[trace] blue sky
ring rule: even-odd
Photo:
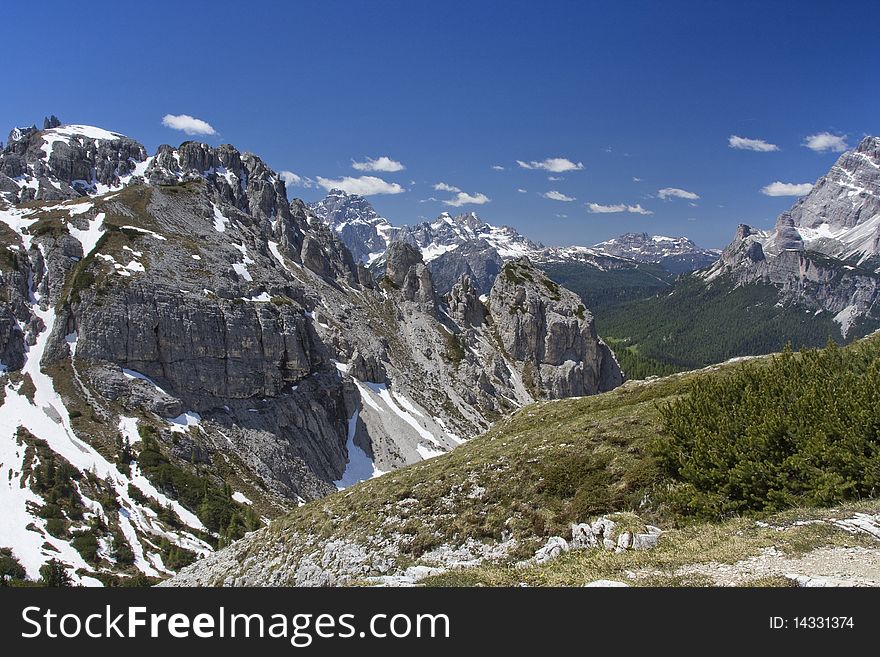
[[[406,191],[369,196],[378,211],[399,225],[450,212],[475,210],[490,223],[505,223],[546,244],[588,244],[628,231],[689,235],[705,246],[723,247],[739,222],[765,227],[797,197],[764,195],[760,190],[773,182],[811,184],[838,158],[833,138],[819,139],[819,151],[803,146],[806,137],[828,133],[853,147],[864,134],[880,134],[880,48],[872,31],[880,22],[880,2],[539,2],[395,2],[238,2],[40,2],[39,9],[19,2],[4,8],[4,80],[0,127],[34,123],[53,112],[65,122],[97,125],[136,137],[152,152],[157,145],[196,138],[256,152],[273,168],[322,182],[367,176],[383,180],[354,183]],[[207,122],[217,134],[192,137],[161,124],[166,114],[192,116]],[[385,156],[406,167],[399,171],[365,171],[352,166]],[[549,158],[564,158],[580,168],[562,172],[523,167],[516,162],[545,166]],[[729,147],[730,136],[763,141],[779,149],[760,151]],[[309,201],[321,198],[324,190],[317,182],[290,192]],[[661,189],[678,189],[700,197],[695,199],[665,194]],[[439,182],[466,194],[433,189]]]

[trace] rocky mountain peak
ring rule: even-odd
[[[436,310],[437,302],[437,297],[430,271],[424,263],[421,253],[410,244],[403,242],[393,242],[386,251],[385,275],[401,293],[404,300],[417,302],[426,310],[432,313]]]
[[[390,236],[395,230],[391,223],[377,213],[370,202],[362,196],[355,194],[350,194],[338,189],[331,189],[325,198],[308,206],[313,213],[330,227],[348,248],[356,261],[370,265],[386,250]]]
[[[809,193],[801,198],[787,211],[779,217],[778,222],[786,221],[790,216],[792,225],[803,232],[803,237],[808,241],[825,240],[820,249],[825,253],[847,257],[860,253],[869,257],[880,253],[877,238],[880,234],[880,137],[868,136],[863,139],[855,149],[842,154],[826,175],[819,178]],[[864,226],[870,222],[870,228],[853,231],[856,226]]]
[[[123,185],[136,175],[142,172],[147,155],[141,144],[121,134],[91,126],[62,124],[54,115],[44,120],[44,129],[14,129],[6,146],[0,153],[0,193],[13,203],[28,200],[64,200],[105,192]]]
[[[480,298],[479,292],[468,275],[463,273],[447,296],[447,302],[449,309],[449,314],[460,327],[479,327],[483,325],[487,311]]]
[[[757,282],[773,284],[779,288],[781,303],[797,304],[817,315],[827,313],[839,324],[844,337],[849,336],[853,327],[862,326],[864,330],[880,321],[877,303],[880,293],[880,152],[880,138],[866,136],[854,150],[842,154],[826,174],[818,179],[810,192],[795,202],[792,207],[779,215],[772,231],[759,231],[743,224],[738,227],[734,239],[725,249],[718,263],[700,274],[708,282],[726,274],[738,285]]]
[[[555,397],[578,396],[609,390],[623,382],[623,375],[611,351],[598,337],[592,316],[577,295],[555,283],[524,257],[504,265],[490,292],[489,305],[498,334],[507,353],[516,361],[522,363],[523,382],[526,387],[547,390]]]

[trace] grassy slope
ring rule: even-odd
[[[462,445],[450,453],[385,475],[302,507],[273,523],[269,531],[284,534],[293,531],[358,538],[373,532],[392,534],[399,531],[416,537],[409,550],[414,556],[444,542],[460,543],[466,539],[500,540],[504,530],[524,540],[566,532],[569,523],[598,513],[637,506],[657,475],[642,450],[658,429],[659,415],[654,403],[681,393],[694,373],[644,385],[632,383],[600,396],[534,404],[501,421],[489,432]],[[407,517],[398,522],[384,523],[387,518],[399,515],[399,501],[411,500]],[[649,510],[644,510],[648,520],[655,517]]]
[[[659,474],[645,447],[661,429],[658,405],[686,393],[690,384],[699,377],[724,376],[737,366],[731,363],[648,382],[632,382],[600,396],[540,403],[525,408],[449,454],[368,481],[295,510],[268,527],[269,536],[296,552],[298,547],[284,537],[307,534],[357,540],[391,538],[400,533],[408,537],[399,566],[421,563],[419,556],[439,544],[459,545],[468,538],[493,543],[512,535],[521,545],[508,562],[453,571],[425,580],[426,584],[446,585],[579,584],[599,578],[627,579],[627,570],[646,569],[654,573],[640,584],[700,584],[677,576],[674,571],[683,564],[714,561],[730,563],[757,553],[770,545],[792,555],[825,545],[858,545],[860,539],[828,526],[791,526],[785,533],[756,525],[753,520],[737,518],[721,523],[681,524],[650,499]],[[591,521],[601,514],[636,511],[641,520],[669,529],[657,550],[617,555],[598,551],[575,552],[544,566],[513,568],[511,562],[528,557],[552,535],[570,536],[569,523]],[[776,523],[818,512],[799,510],[771,517]],[[880,505],[869,503],[858,508],[878,510]]]

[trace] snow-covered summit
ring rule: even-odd
[[[8,201],[15,203],[28,200],[66,200],[85,195],[100,194],[123,185],[134,175],[141,175],[146,167],[147,154],[141,144],[119,133],[93,126],[74,124],[62,124],[54,116],[44,122],[44,129],[31,128],[14,128],[9,135],[9,141],[0,153],[0,194]]]
[[[455,216],[443,211],[433,222],[425,222],[403,228],[398,238],[408,242],[421,249],[427,263],[443,254],[475,241],[482,241],[497,252],[504,261],[530,255],[542,249],[542,245],[529,239],[510,226],[497,226],[484,222],[474,211]]]
[[[356,261],[370,264],[384,253],[396,229],[391,224],[388,220],[378,214],[367,199],[357,194],[350,194],[338,189],[331,189],[325,198],[317,202],[309,204],[309,208],[318,218],[327,223],[349,249]]]

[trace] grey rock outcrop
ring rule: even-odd
[[[415,302],[428,311],[434,313],[437,303],[437,296],[430,271],[423,262],[421,253],[409,244],[402,242],[393,242],[385,254],[386,275],[395,287],[400,289],[404,300]]]
[[[479,327],[485,322],[487,311],[479,296],[478,291],[468,274],[463,274],[450,292],[447,298],[450,316],[462,327]]]
[[[523,381],[527,388],[546,390],[549,396],[556,398],[587,395],[611,389],[621,384],[623,375],[611,352],[598,337],[592,316],[575,294],[555,284],[525,258],[505,265],[492,288],[489,299],[493,321],[503,348],[521,366]]]
[[[566,540],[561,537],[555,536],[548,539],[547,543],[535,553],[533,559],[534,563],[541,565],[559,557],[570,549],[569,544]]]

